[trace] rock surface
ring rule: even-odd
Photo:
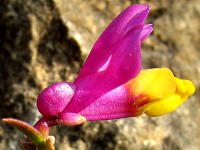
[[[94,42],[111,20],[125,8],[134,3],[146,3],[145,0],[94,0],[90,1],[72,0],[30,0],[25,2],[22,0],[2,0],[0,7],[0,105],[0,117],[14,117],[28,122],[33,124],[40,116],[36,108],[35,103],[38,95],[42,89],[55,82],[68,81],[73,81],[77,75],[82,65]],[[200,104],[199,100],[200,88],[200,44],[200,5],[199,0],[173,0],[166,1],[164,0],[156,1],[150,0],[146,2],[152,9],[147,21],[154,24],[154,31],[150,37],[142,44],[143,68],[164,67],[168,67],[173,70],[176,76],[192,80],[196,86],[196,94],[188,99],[188,101],[177,110],[171,114],[156,118],[151,118],[143,115],[137,118],[132,118],[109,121],[91,122],[86,123],[80,126],[71,127],[69,126],[53,127],[51,134],[56,136],[56,150],[63,150],[134,150],[200,150],[200,132],[199,128],[200,120]],[[23,136],[13,128],[0,122],[0,149],[13,150],[20,148],[16,140]]]

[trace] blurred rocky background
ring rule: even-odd
[[[196,94],[188,99],[180,108],[171,114],[156,118],[148,117],[144,115],[136,118],[132,118],[109,121],[92,122],[88,122],[82,125],[73,127],[67,126],[53,127],[51,134],[56,136],[56,149],[59,150],[200,150],[200,100],[199,100],[200,88],[200,0],[103,0],[0,0],[0,118],[7,117],[14,117],[28,122],[32,124],[40,117],[35,105],[37,97],[41,90],[53,83],[64,81],[73,81],[76,77],[95,40],[114,17],[131,4],[138,3],[145,3],[150,5],[152,9],[148,18],[147,23],[154,23],[154,31],[148,39],[142,44],[143,68],[164,67],[168,67],[173,70],[174,74],[179,77],[189,79],[193,81],[196,87]],[[0,150],[11,150],[20,149],[17,139],[24,137],[12,127],[0,122]]]

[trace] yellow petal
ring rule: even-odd
[[[195,88],[193,83],[191,81],[187,80],[182,80],[178,78],[175,78],[176,84],[177,90],[176,88],[176,93],[180,95],[183,102],[185,101],[187,97],[191,95],[195,92]]]
[[[168,69],[166,68],[158,68],[154,69],[150,69],[141,71],[137,77],[132,80],[128,82],[127,86],[131,94],[136,97],[142,95],[144,95],[148,97],[151,101],[162,98],[167,97],[168,97],[174,93],[176,89],[176,82],[175,82],[173,73]]]
[[[192,82],[188,80],[184,80],[174,77],[173,73],[168,69],[166,68],[160,68],[162,69],[156,68],[158,69],[150,69],[141,71],[138,76],[127,83],[126,86],[130,95],[133,99],[134,101],[133,106],[134,106],[140,111],[138,112],[143,112],[150,116],[159,116],[173,111],[179,107],[187,98],[195,92],[195,88]]]
[[[177,95],[173,95],[167,98],[152,102],[146,105],[145,106],[143,111],[148,115],[151,116],[158,116],[169,113],[173,111],[179,106],[180,106],[181,102],[180,96],[176,94]]]
[[[152,116],[158,116],[169,113],[173,111],[179,107],[187,98],[195,92],[195,88],[192,82],[188,80],[182,80],[178,78],[175,78],[176,84],[176,90],[174,94],[167,98],[159,99],[156,101],[151,102],[145,105],[143,110],[147,115]]]

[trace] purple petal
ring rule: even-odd
[[[124,29],[124,34],[122,35],[124,35],[128,32],[133,28],[138,25],[143,24],[144,24],[144,20],[145,21],[147,16],[149,12],[149,8],[147,9],[145,9],[140,12],[137,14],[129,21]]]
[[[80,80],[76,80],[74,84],[78,87],[77,88],[76,92],[72,100],[69,104],[65,109],[64,112],[70,112],[79,113],[79,112],[87,107],[97,99],[104,94],[113,89],[119,86],[133,78],[138,74],[141,68],[141,58],[140,49],[141,45],[140,34],[143,28],[143,26],[137,26],[132,29],[124,36],[122,40],[118,42],[116,46],[114,47],[116,52],[117,53],[114,53],[110,59],[110,64],[106,67],[107,69],[103,71],[98,71],[97,73],[86,76]]]
[[[37,103],[37,107],[41,114],[43,114],[44,117],[49,118],[55,117],[61,112],[62,112],[67,105],[71,100],[74,94],[76,88],[74,84],[65,82],[60,82],[62,83],[57,83],[50,86],[41,92],[42,93],[38,96]]]
[[[95,113],[96,105],[99,105],[103,103],[104,99],[100,98],[101,97],[110,91],[127,82],[136,76],[139,72],[141,68],[141,41],[145,39],[152,30],[151,25],[144,26],[144,22],[149,11],[149,7],[145,5],[133,5],[120,14],[109,26],[99,38],[94,46],[79,75],[75,82],[74,82],[77,88],[75,94],[73,98],[61,114],[72,113],[79,113],[83,111],[89,110],[91,113]],[[126,102],[118,108],[118,104],[115,100],[112,104],[115,108],[107,114],[105,113],[109,107],[102,107],[103,112],[100,112],[101,106],[99,109],[99,114],[100,118],[106,118],[108,114],[114,118],[131,115],[131,111],[126,112],[128,106]],[[112,102],[112,98],[105,98],[105,102]]]
[[[77,79],[78,80],[84,76],[90,74],[90,73],[94,73],[100,69],[103,64],[105,64],[109,57],[114,53],[115,49],[113,49],[113,46],[117,44],[122,37],[130,30],[135,26],[140,24],[144,24],[144,22],[149,11],[149,7],[146,5],[132,5],[123,11],[107,28],[99,38],[96,42],[82,69]]]
[[[150,35],[153,30],[152,24],[147,24],[146,26],[145,24],[141,33],[141,42],[142,42]]]
[[[131,29],[124,37],[116,48],[116,52],[113,54],[109,65],[107,69],[106,70],[107,74],[108,74],[112,77],[112,81],[109,82],[112,84],[117,84],[117,86],[115,85],[109,85],[113,88],[115,88],[120,85],[127,82],[136,76],[139,72],[141,68],[141,42],[140,37],[143,27],[144,26],[138,25]],[[103,79],[100,80],[103,82]]]
[[[122,86],[119,87],[111,91],[99,98],[93,103],[89,106],[80,112],[81,115],[85,117],[88,121],[97,120],[102,120],[115,119],[129,117],[133,116],[138,114],[137,109],[132,105],[134,100],[131,98],[129,98],[129,94],[127,93],[126,89],[123,84]]]

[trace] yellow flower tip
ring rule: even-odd
[[[195,88],[192,82],[188,80],[184,80],[174,77],[173,73],[168,69],[166,68],[159,68],[161,69],[155,68],[157,69],[150,69],[141,71],[137,77],[127,83],[127,87],[130,94],[135,100],[134,105],[143,112],[150,116],[158,116],[163,115],[169,113],[173,111],[177,108],[191,95],[195,92]],[[140,97],[142,96],[146,97],[144,98]],[[145,101],[143,104],[143,100]]]
[[[175,93],[170,96],[165,98],[159,99],[156,101],[150,103],[145,106],[144,105],[144,110],[143,110],[147,115],[152,116],[158,116],[166,114],[172,112],[178,108],[187,98],[195,92],[195,88],[193,83],[191,81],[187,80],[182,80],[178,78],[175,77],[174,79],[176,83],[176,89]]]
[[[193,83],[191,81],[187,80],[182,80],[178,78],[175,78],[177,89],[177,93],[178,93],[183,97],[187,97],[191,95],[195,92],[195,87]]]

